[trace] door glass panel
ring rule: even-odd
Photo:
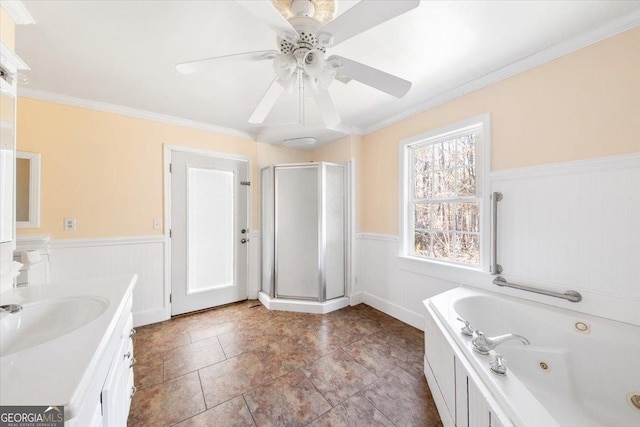
[[[187,294],[191,294],[234,285],[234,196],[234,173],[230,171],[224,171],[192,167],[188,167],[187,178],[187,213],[188,217],[187,244],[187,265],[188,273]]]

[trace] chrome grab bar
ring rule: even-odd
[[[579,292],[572,290],[567,291],[563,293],[542,289],[529,286],[511,283],[507,281],[502,277],[498,275],[493,281],[494,285],[509,287],[530,292],[536,293],[559,298],[567,300],[571,302],[579,302],[582,300],[582,296]]]
[[[497,206],[498,202],[502,200],[503,196],[501,192],[493,192],[491,196],[492,206],[491,217],[492,215],[492,239],[491,244],[492,248],[491,261],[490,272],[493,274],[499,274],[502,272],[502,268],[497,262]]]

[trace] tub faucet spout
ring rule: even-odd
[[[520,335],[510,334],[503,335],[495,337],[486,337],[481,331],[476,331],[475,336],[472,341],[474,351],[484,355],[490,354],[488,353],[499,345],[507,341],[515,340],[519,340],[523,345],[529,345],[530,343],[528,339]]]

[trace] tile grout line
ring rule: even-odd
[[[254,426],[257,426],[257,423],[252,412],[250,407],[249,406],[245,396],[245,393],[241,394],[241,395],[249,413],[254,424]]]

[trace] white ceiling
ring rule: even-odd
[[[334,80],[329,89],[342,119],[342,132],[324,129],[313,101],[306,102],[308,126],[297,125],[298,111],[297,95],[284,94],[261,126],[250,125],[247,120],[274,76],[271,63],[267,61],[242,64],[221,64],[216,71],[204,74],[182,75],[173,68],[176,63],[235,53],[276,48],[275,34],[234,1],[211,1],[23,1],[37,24],[17,27],[17,52],[33,70],[28,73],[30,89],[122,106],[246,132],[259,141],[279,143],[284,139],[303,136],[316,136],[323,142],[334,140],[346,134],[368,132],[411,111],[418,111],[444,94],[554,46],[619,22],[640,23],[640,1],[424,1],[415,9],[353,38],[328,51],[375,67],[413,82],[412,88],[404,98],[398,99],[354,81],[346,85]],[[338,15],[358,2],[338,0]]]

